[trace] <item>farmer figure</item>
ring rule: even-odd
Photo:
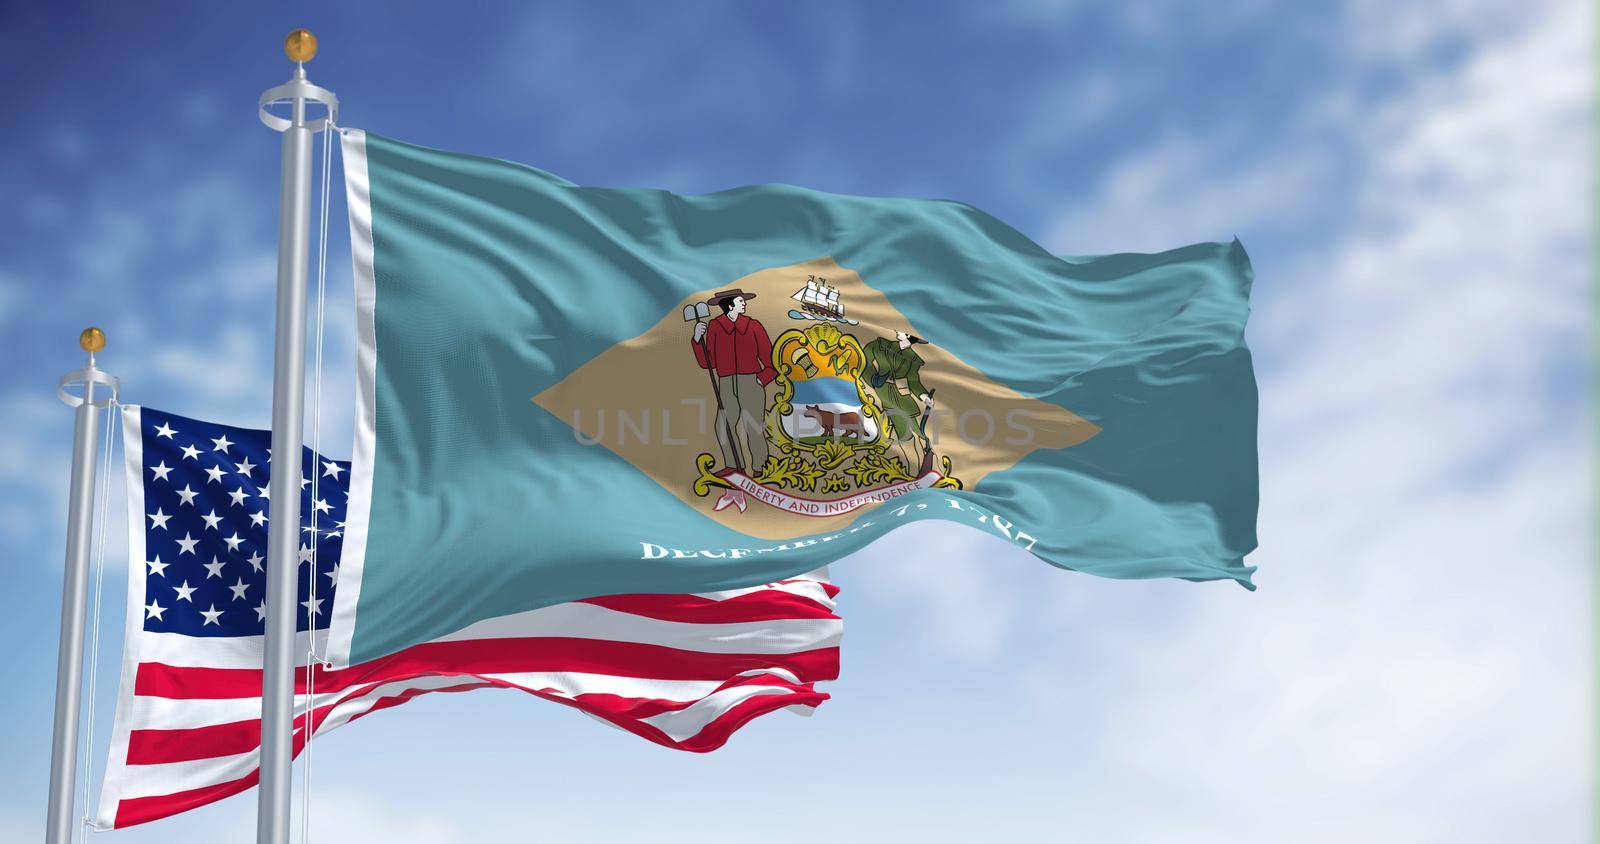
[[[771,342],[763,324],[746,314],[747,303],[756,296],[736,288],[715,293],[707,301],[709,305],[721,308],[722,313],[707,322],[696,322],[691,343],[698,365],[713,372],[719,407],[715,429],[725,466],[741,468],[753,475],[761,470],[769,457],[765,431],[766,386],[778,375],[771,362],[772,352]]]
[[[920,378],[920,370],[924,362],[913,346],[927,341],[903,331],[897,331],[894,339],[882,337],[873,340],[864,347],[865,359],[865,374],[887,415],[896,440],[903,441],[915,435],[923,408],[932,401]]]

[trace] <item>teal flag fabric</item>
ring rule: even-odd
[[[773,184],[689,197],[656,190],[584,187],[520,164],[423,148],[352,129],[342,134],[358,303],[357,427],[343,559],[328,648],[335,664],[365,661],[491,619],[586,597],[623,593],[702,593],[758,586],[819,568],[872,542],[892,554],[896,528],[927,518],[954,521],[1021,548],[1056,566],[1109,577],[1235,581],[1250,588],[1257,508],[1256,389],[1244,333],[1253,271],[1239,242],[1197,244],[1162,253],[1059,258],[987,214],[957,202],[844,196]]]

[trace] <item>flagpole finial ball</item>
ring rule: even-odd
[[[293,61],[300,63],[308,62],[315,57],[317,50],[317,39],[310,31],[302,28],[293,31],[285,38],[284,49],[287,56]]]
[[[89,354],[97,354],[106,347],[106,335],[100,328],[91,326],[81,331],[79,339],[80,347]]]

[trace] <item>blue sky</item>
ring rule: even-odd
[[[292,26],[313,28],[323,45],[310,74],[341,97],[345,124],[428,145],[522,160],[580,182],[703,192],[754,182],[787,182],[847,193],[955,198],[984,208],[1062,254],[1144,251],[1239,235],[1258,271],[1251,335],[1262,391],[1260,592],[1218,584],[1113,582],[1056,571],[996,541],[938,524],[900,532],[834,568],[848,625],[844,674],[815,718],[767,717],[709,757],[671,753],[552,705],[496,691],[418,700],[317,742],[313,834],[347,841],[604,838],[622,841],[870,840],[1385,841],[1584,841],[1591,834],[1588,334],[1591,14],[1581,2],[1102,4],[1020,0],[979,4],[749,3],[291,4],[252,16],[216,5],[7,8],[1,66],[11,92],[0,205],[0,330],[7,358],[0,393],[0,549],[10,584],[0,626],[15,666],[0,711],[0,839],[31,839],[42,822],[70,424],[53,380],[81,362],[73,337],[92,322],[111,335],[103,365],[123,379],[125,400],[257,428],[269,418],[278,138],[254,119],[255,97],[289,75],[278,43]],[[323,448],[348,454],[352,353],[349,262],[335,191]],[[242,796],[114,839],[248,838],[255,800]],[[120,625],[119,518],[112,521],[102,690],[113,686]]]

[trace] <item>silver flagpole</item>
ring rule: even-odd
[[[75,782],[80,704],[88,562],[92,532],[98,410],[110,406],[117,396],[118,380],[96,368],[94,354],[105,347],[105,334],[93,326],[80,333],[80,345],[89,356],[86,367],[61,377],[58,392],[63,401],[75,408],[74,439],[63,588],[46,837],[48,844],[69,844],[74,830]],[[81,396],[72,392],[81,387]]]
[[[282,133],[279,246],[268,549],[266,580],[260,774],[257,844],[288,844],[291,824],[292,746],[295,699],[295,652],[298,555],[300,536],[300,489],[304,386],[305,322],[310,203],[311,136],[336,121],[337,100],[332,93],[307,82],[304,64],[316,55],[316,39],[304,29],[292,31],[285,41],[285,52],[297,65],[291,81],[264,92],[259,100],[261,121]],[[315,120],[307,120],[308,104],[322,103],[327,115]],[[288,118],[271,113],[269,106],[288,104]]]

